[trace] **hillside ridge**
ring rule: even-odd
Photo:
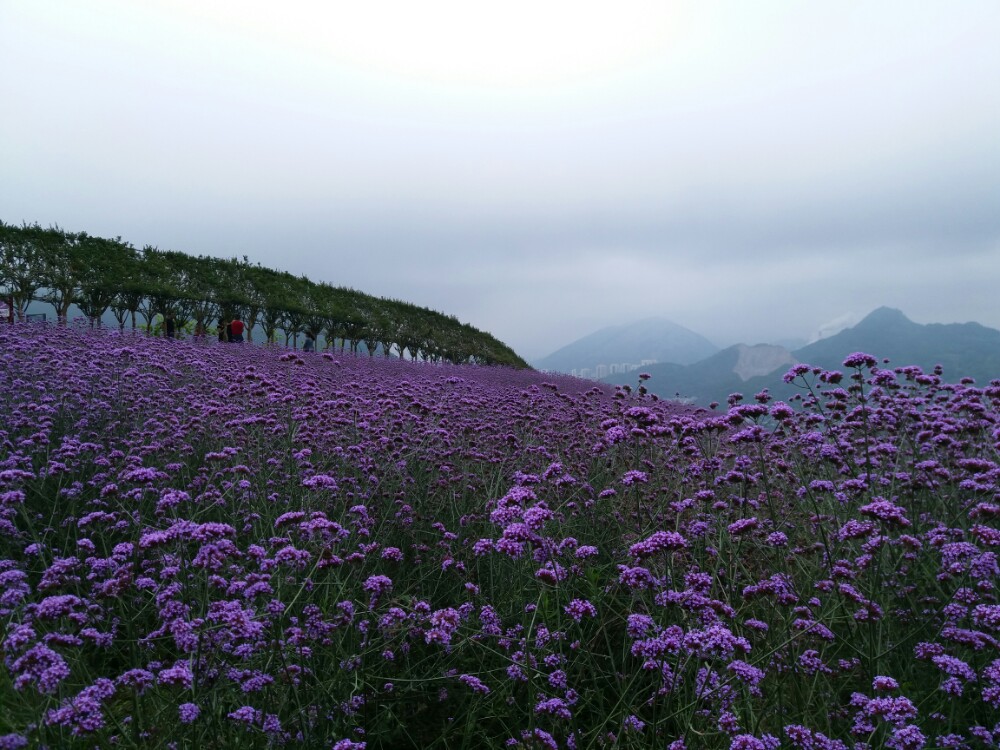
[[[249,342],[258,326],[268,343],[274,342],[279,329],[294,349],[300,336],[351,350],[404,358],[528,367],[527,363],[502,341],[449,315],[395,299],[380,298],[346,287],[337,287],[251,263],[246,259],[195,256],[146,245],[141,251],[119,238],[110,239],[34,224],[17,226],[0,221],[0,289],[10,317],[24,318],[32,301],[51,303],[57,320],[67,322],[70,308],[75,305],[97,326],[109,310],[123,330],[129,318],[134,330],[137,316],[143,316],[146,331],[152,333],[157,316],[174,324],[170,333],[190,328],[194,336],[206,336],[217,320],[220,331],[235,318],[245,322]]]

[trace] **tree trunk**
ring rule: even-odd
[[[69,309],[72,304],[72,297],[68,297],[61,303],[61,309],[58,316],[63,325],[68,324],[68,315]]]

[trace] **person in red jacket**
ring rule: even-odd
[[[244,339],[243,334],[245,326],[243,322],[237,318],[234,317],[230,324],[230,342],[242,343]]]

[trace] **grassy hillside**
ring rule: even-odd
[[[110,314],[121,329],[143,327],[149,333],[163,335],[162,321],[173,321],[176,333],[203,335],[236,320],[246,323],[246,340],[253,343],[255,332],[271,344],[283,335],[285,344],[297,349],[299,339],[311,338],[324,346],[412,359],[528,367],[508,345],[453,316],[398,300],[376,297],[356,290],[264,267],[244,259],[197,256],[145,246],[140,252],[120,238],[109,239],[37,225],[0,223],[0,310],[10,309],[10,316],[23,321],[34,303],[45,302],[56,319],[66,323],[75,308],[97,326]]]

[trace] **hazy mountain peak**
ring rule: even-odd
[[[712,401],[723,401],[730,392],[750,393],[766,387],[775,398],[788,398],[800,392],[797,387],[782,382],[783,371],[795,363],[800,362],[825,369],[841,369],[844,358],[852,352],[861,351],[889,360],[889,368],[907,365],[917,365],[926,371],[938,364],[942,365],[947,382],[955,382],[963,376],[970,376],[983,385],[1000,376],[1000,331],[975,323],[922,325],[912,321],[898,309],[880,306],[857,323],[828,337],[791,351],[772,344],[750,346],[743,344],[734,345],[699,362],[686,366],[670,364],[653,365],[645,369],[652,375],[646,387],[663,398],[681,398],[704,405]],[[607,383],[631,383],[635,376],[629,373],[608,377]]]
[[[596,371],[599,366],[620,368],[624,365],[643,365],[655,362],[692,363],[713,355],[719,348],[703,336],[663,317],[650,317],[627,324],[611,326],[593,332],[533,363],[537,368],[565,372],[587,369],[595,370],[594,375],[601,377]]]
[[[943,365],[946,378],[954,380],[968,375],[984,382],[1000,376],[1000,331],[973,323],[924,325],[913,322],[897,309],[882,306],[871,313],[858,324],[831,337],[811,344],[793,352],[800,361],[826,367],[838,367],[844,356],[852,351],[863,351],[888,359],[892,366],[916,365],[928,370],[938,364]]]
[[[899,309],[883,306],[874,310],[865,317],[857,326],[883,326],[905,324],[912,324],[912,321]]]

